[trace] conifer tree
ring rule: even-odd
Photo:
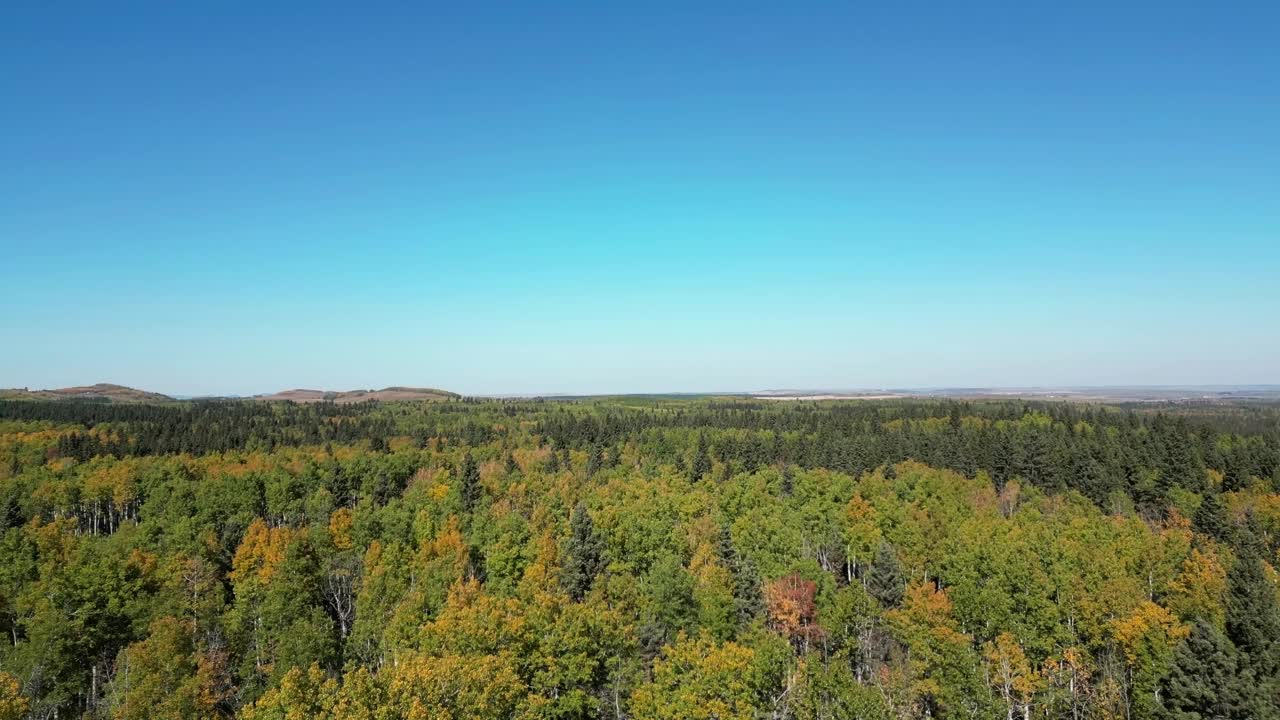
[[[1226,623],[1228,636],[1244,655],[1247,666],[1252,669],[1259,684],[1274,679],[1280,668],[1280,603],[1277,599],[1276,589],[1267,576],[1262,561],[1254,547],[1244,543],[1240,549],[1240,553],[1228,574],[1228,595],[1226,605]]]
[[[722,525],[719,533],[718,551],[722,561],[732,575],[734,602],[739,624],[745,626],[764,612],[764,602],[761,579],[754,565],[749,559],[739,554],[733,542],[729,527]]]
[[[460,493],[464,512],[471,512],[479,500],[481,492],[479,467],[472,454],[468,452],[464,459],[461,475]]]
[[[699,436],[699,441],[690,467],[689,478],[691,482],[696,482],[702,479],[712,468],[712,463],[708,451],[706,436],[704,433]]]
[[[905,590],[905,581],[893,546],[883,542],[879,547],[869,569],[866,580],[868,592],[886,607],[892,607],[901,603]]]
[[[1199,619],[1194,622],[1190,635],[1176,649],[1172,669],[1163,682],[1163,703],[1167,720],[1199,720],[1213,718],[1228,720],[1244,720],[1250,717],[1244,691],[1252,681],[1249,673],[1239,666],[1239,655],[1234,645],[1217,628],[1205,621]]]
[[[585,505],[580,501],[575,507],[570,520],[570,535],[565,547],[565,560],[563,568],[563,582],[567,592],[575,601],[581,601],[590,589],[595,577],[603,567],[603,543],[595,533],[593,523]]]
[[[1210,490],[1205,493],[1204,498],[1194,514],[1193,521],[1195,530],[1201,533],[1220,541],[1227,541],[1230,534],[1230,529],[1225,512],[1217,492]]]
[[[592,446],[588,459],[586,467],[586,472],[588,477],[593,476],[604,466],[604,459],[602,450],[599,444]]]

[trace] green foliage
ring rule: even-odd
[[[334,404],[173,403],[162,406],[0,401],[0,684],[0,718],[761,718],[1273,718],[1280,709],[1280,614],[1275,571],[1280,533],[1280,410],[1261,404],[1109,407],[1012,401],[762,402],[739,399],[625,399]]]
[[[1204,718],[1243,719],[1254,717],[1246,699],[1252,693],[1249,686],[1253,680],[1249,671],[1240,666],[1239,656],[1233,644],[1218,629],[1199,619],[1193,625],[1190,634],[1177,649],[1171,671],[1163,682],[1165,716],[1171,720],[1200,720]]]
[[[905,588],[905,583],[895,549],[889,543],[882,543],[878,549],[867,574],[866,581],[868,592],[882,604],[889,608],[898,605],[902,600]]]
[[[584,504],[579,502],[575,507],[570,520],[570,534],[565,546],[563,568],[564,585],[570,597],[577,601],[581,601],[590,588],[596,576],[603,567],[603,545],[600,539],[596,536],[591,518]]]

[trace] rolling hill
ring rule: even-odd
[[[310,389],[297,389],[287,390],[268,395],[254,396],[254,399],[272,401],[314,402],[329,401],[342,404],[360,402],[371,400],[388,401],[421,400],[447,400],[462,397],[456,393],[432,388],[419,388],[399,386],[395,386],[376,390],[331,391]]]
[[[24,388],[0,389],[0,399],[39,400],[83,400],[131,403],[154,402],[169,402],[174,400],[171,396],[110,383],[98,383],[93,385],[71,387],[55,389],[31,390]]]

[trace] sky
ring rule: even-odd
[[[719,391],[764,389],[1280,383],[1280,3],[422,3],[18,3],[0,12],[0,386],[43,388],[107,381],[175,394],[250,394],[296,387],[342,389],[422,384],[470,394]]]

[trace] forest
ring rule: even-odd
[[[1094,404],[1014,400],[875,400],[799,402],[657,396],[550,400],[456,399],[348,404],[236,401],[142,403],[0,400],[0,718],[416,719],[907,719],[914,718],[1182,720],[1280,719],[1280,404],[1260,402]]]

